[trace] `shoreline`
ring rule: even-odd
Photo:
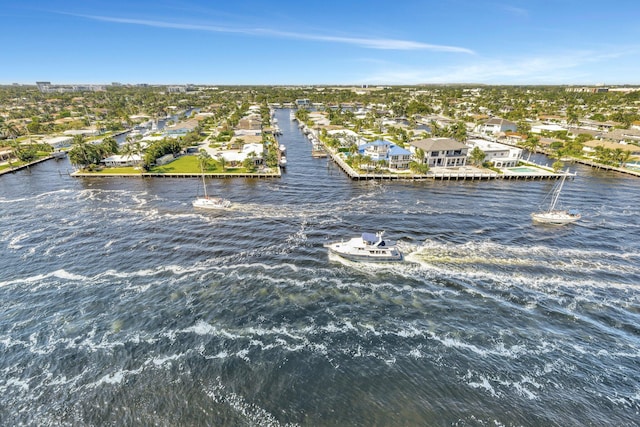
[[[97,173],[76,171],[76,172],[69,173],[69,176],[79,178],[108,178],[112,177],[121,178],[125,177],[130,178],[202,178],[203,174],[201,173],[139,173],[133,174],[119,173],[115,174]],[[230,178],[281,178],[282,174],[279,167],[277,172],[253,173],[204,173],[204,177],[209,178],[223,179]]]

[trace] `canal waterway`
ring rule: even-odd
[[[287,149],[288,166],[281,179],[209,179],[208,192],[228,198],[235,204],[229,212],[196,212],[190,204],[203,185],[199,179],[71,178],[68,160],[52,160],[0,178],[0,425],[63,425],[360,426],[384,425],[529,426],[638,425],[640,406],[640,183],[636,177],[571,165],[578,177],[565,183],[562,202],[581,211],[582,220],[564,228],[534,225],[529,217],[555,183],[551,181],[352,181],[328,159],[311,158],[311,145],[284,110],[276,112]],[[328,256],[324,243],[380,230],[400,244],[408,262],[384,265],[357,264]]]

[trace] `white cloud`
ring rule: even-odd
[[[634,49],[603,52],[580,51],[561,54],[517,58],[479,59],[459,65],[451,66],[444,65],[439,67],[427,66],[423,68],[409,68],[397,65],[386,67],[364,79],[365,82],[387,84],[451,83],[523,84],[548,84],[579,83],[597,80],[601,64],[605,66],[611,66],[613,59],[636,53]]]
[[[302,40],[321,41],[354,45],[370,49],[391,50],[425,50],[443,52],[474,54],[472,50],[463,47],[431,44],[416,41],[380,38],[348,37],[288,32],[262,28],[239,28],[208,25],[189,24],[160,21],[89,15],[73,15],[81,17],[100,21],[136,25],[164,28],[200,31],[244,34],[258,36],[267,36]]]

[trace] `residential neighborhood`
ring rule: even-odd
[[[526,164],[551,173],[562,170],[566,161],[577,161],[632,173],[637,173],[640,154],[640,121],[637,88],[620,88],[616,91],[576,92],[562,88],[454,87],[375,87],[262,88],[272,101],[258,101],[263,95],[253,89],[188,86],[184,91],[158,86],[66,86],[52,90],[57,86],[40,82],[37,86],[10,86],[1,91],[0,117],[4,147],[0,173],[49,155],[69,153],[80,174],[108,174],[199,173],[197,165],[184,166],[182,156],[197,156],[204,152],[209,158],[205,172],[219,174],[238,174],[257,173],[277,176],[281,165],[277,139],[281,132],[273,113],[279,108],[289,108],[318,153],[323,150],[348,164],[355,174],[387,173],[397,177],[435,176],[434,171],[472,171],[489,177],[512,176],[519,165]],[[553,165],[533,165],[530,156],[537,151],[554,158]],[[121,98],[136,100],[114,111],[108,100]],[[347,95],[348,102],[334,100]]]

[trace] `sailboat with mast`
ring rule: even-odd
[[[548,208],[544,211],[533,213],[531,214],[533,221],[546,224],[562,225],[575,222],[581,218],[581,214],[575,210],[563,210],[558,208],[558,203],[561,191],[569,171],[563,174],[562,178],[553,188],[550,194],[551,196],[551,200]]]
[[[204,170],[201,164],[202,175],[202,179],[204,191],[204,197],[197,197],[191,204],[196,208],[216,210],[227,209],[231,207],[231,202],[226,199],[216,197],[212,197],[207,194],[207,188],[206,186]]]

